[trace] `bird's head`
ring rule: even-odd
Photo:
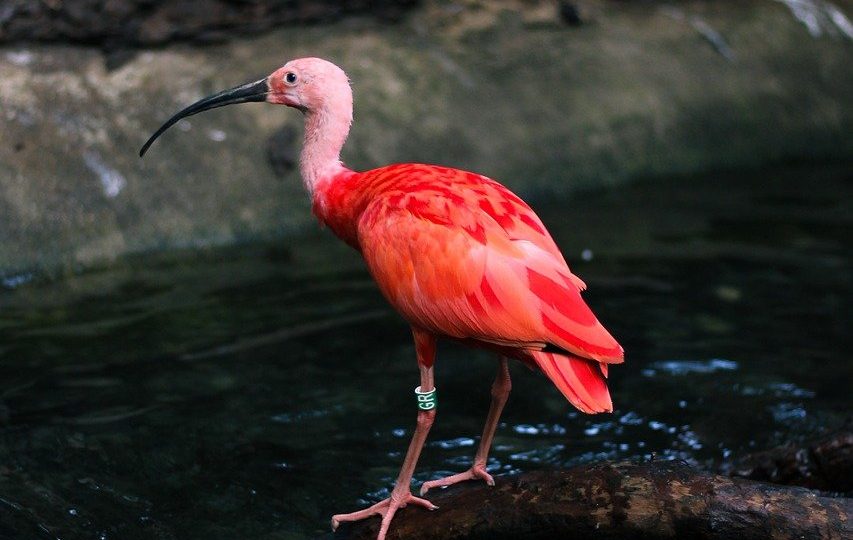
[[[144,155],[153,142],[170,127],[183,118],[205,111],[227,105],[249,102],[265,102],[284,105],[295,108],[309,115],[317,113],[327,114],[340,118],[348,125],[352,118],[352,93],[348,78],[343,70],[331,62],[318,58],[303,58],[290,61],[263,79],[238,86],[206,97],[188,106],[171,117],[148,139],[139,152],[140,157]]]
[[[303,58],[290,61],[270,75],[266,80],[269,87],[268,102],[290,106],[308,112],[319,111],[342,102],[352,103],[352,95],[348,78],[342,69],[330,62],[317,58]]]

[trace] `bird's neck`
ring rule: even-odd
[[[318,186],[334,178],[346,169],[340,161],[340,153],[348,135],[352,118],[352,104],[344,102],[327,108],[306,112],[304,140],[300,160],[300,166],[302,178],[307,190],[313,196]]]

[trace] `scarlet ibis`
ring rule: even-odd
[[[410,504],[436,509],[432,503],[411,493],[411,477],[436,413],[434,366],[437,338],[444,338],[497,352],[499,359],[498,372],[491,389],[491,405],[473,465],[465,472],[421,484],[420,496],[433,488],[475,478],[495,485],[486,468],[488,452],[511,387],[507,358],[516,359],[543,372],[575,407],[586,413],[613,412],[607,384],[608,364],[623,362],[623,349],[600,323],[580,295],[586,284],[569,270],[566,261],[540,219],[525,202],[502,185],[482,175],[440,166],[420,164],[395,164],[363,172],[350,171],[339,158],[350,129],[353,109],[352,91],[346,73],[334,64],[316,57],[291,60],[265,78],[206,97],[175,114],[156,131],[139,151],[141,157],[159,135],[180,119],[210,109],[243,102],[264,102],[289,106],[304,113],[305,131],[300,163],[301,176],[313,202],[313,213],[341,239],[360,252],[385,298],[411,325],[420,379],[416,428],[390,497],[364,510],[332,516],[332,526],[378,514],[382,516],[378,540],[384,539],[396,510]]]

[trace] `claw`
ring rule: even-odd
[[[375,504],[369,508],[354,512],[345,514],[336,514],[331,519],[331,526],[333,533],[342,522],[358,521],[374,515],[378,515],[382,516],[382,522],[379,534],[376,540],[384,540],[386,534],[391,521],[399,508],[405,508],[409,503],[423,507],[431,511],[438,509],[438,507],[428,500],[420,498],[409,493],[404,495],[398,500],[388,498]]]
[[[495,482],[492,476],[486,470],[484,465],[475,464],[467,471],[436,480],[428,481],[422,484],[419,492],[421,496],[427,493],[432,488],[449,486],[464,481],[478,479],[482,479],[490,486],[494,486]]]

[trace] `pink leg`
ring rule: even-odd
[[[502,357],[496,377],[491,390],[492,400],[477,453],[476,453],[472,467],[467,471],[444,478],[423,483],[420,490],[420,495],[424,495],[432,488],[452,485],[462,481],[471,480],[479,478],[485,480],[488,485],[493,486],[495,481],[486,470],[488,455],[500,416],[510,393],[511,385],[507,359]]]
[[[418,409],[416,428],[394,487],[390,497],[366,509],[351,513],[333,515],[331,522],[334,531],[341,522],[357,521],[377,514],[383,516],[377,540],[384,540],[392,519],[398,508],[403,508],[410,503],[425,507],[431,511],[438,508],[427,500],[416,497],[411,494],[411,481],[415,467],[435,416],[435,409],[427,410]],[[420,389],[426,392],[434,388],[433,364],[435,352],[435,337],[414,329],[415,344],[420,372]]]

